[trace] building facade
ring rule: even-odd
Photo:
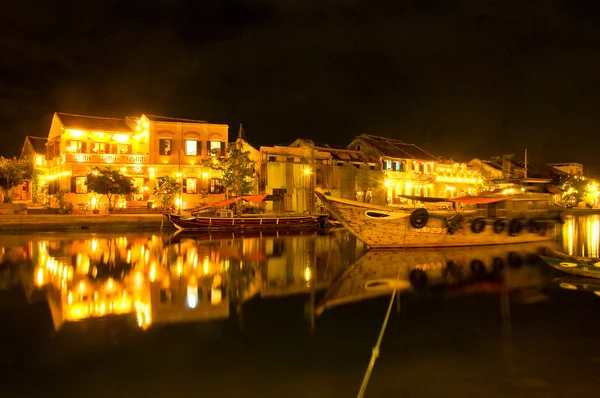
[[[406,143],[399,140],[365,134],[356,137],[348,146],[348,149],[363,152],[377,159],[382,173],[384,192],[384,204],[393,205],[404,205],[414,202],[407,196],[435,197],[436,170],[439,159],[415,145]]]
[[[228,126],[224,124],[213,124],[203,121],[149,115],[129,116],[123,119],[55,113],[50,129],[46,149],[48,194],[54,194],[61,190],[68,190],[72,203],[85,203],[91,200],[85,183],[87,174],[95,168],[108,167],[116,168],[132,179],[140,193],[131,197],[127,201],[148,201],[156,185],[156,179],[163,176],[171,176],[180,180],[182,188],[180,200],[183,208],[222,199],[224,194],[219,173],[201,165],[203,160],[224,156],[228,138]]]

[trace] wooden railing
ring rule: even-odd
[[[65,162],[70,163],[105,163],[110,164],[114,163],[121,164],[141,164],[148,163],[149,157],[148,155],[134,154],[119,154],[77,153],[65,153]]]

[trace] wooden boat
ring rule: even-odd
[[[214,214],[208,215],[203,215],[203,211],[225,207],[239,202],[243,200],[258,203],[266,198],[266,194],[259,195],[243,196],[229,199],[197,208],[191,210],[191,216],[170,214],[163,214],[177,229],[184,230],[207,231],[227,231],[292,229],[324,227],[326,221],[328,217],[328,214],[310,215],[259,215],[251,214],[240,216],[235,216],[232,211],[228,210],[220,211],[215,210]]]
[[[212,231],[231,231],[253,229],[258,230],[279,229],[314,228],[323,227],[328,215],[300,216],[254,216],[232,217],[189,217],[170,214],[165,214],[166,218],[173,223],[176,228],[183,230]]]
[[[389,295],[395,290],[400,291],[419,291],[435,287],[457,286],[465,283],[493,281],[502,273],[502,283],[514,287],[540,286],[543,277],[537,267],[523,267],[523,265],[535,265],[541,253],[546,253],[555,247],[555,242],[541,242],[469,248],[376,250],[369,250],[354,263],[331,285],[316,310],[319,315],[326,309],[342,305]]]
[[[559,252],[553,252],[553,256],[541,256],[542,260],[547,264],[556,269],[569,274],[591,278],[600,278],[600,258],[570,256]]]
[[[476,197],[472,196],[451,199],[433,198],[414,198],[425,202],[440,201],[476,205],[476,210],[468,212],[446,211],[430,212],[422,207],[409,210],[366,203],[328,196],[318,188],[316,194],[333,217],[340,221],[346,229],[373,249],[417,247],[449,247],[504,244],[547,241],[554,239],[555,233],[554,224],[562,222],[560,211],[551,209],[549,195],[532,195],[526,194],[515,196],[497,195]]]

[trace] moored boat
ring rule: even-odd
[[[557,252],[553,252],[553,256],[541,256],[542,260],[547,264],[556,269],[569,274],[591,278],[600,278],[600,258],[584,257],[570,256],[566,254]]]
[[[250,229],[255,230],[282,229],[309,228],[323,227],[328,215],[286,216],[270,215],[256,216],[209,217],[193,216],[190,217],[170,214],[165,214],[166,218],[173,223],[176,228],[183,230],[212,231],[227,231],[246,230]]]
[[[308,215],[285,215],[245,214],[238,216],[231,210],[217,210],[244,201],[258,203],[264,200],[267,194],[236,197],[219,202],[192,209],[189,215],[163,214],[167,219],[172,222],[175,227],[180,230],[207,231],[233,231],[295,229],[324,227],[328,216],[327,214]]]
[[[508,196],[504,195],[472,196],[449,199],[434,199],[455,203],[475,205],[477,210],[468,212],[448,211],[431,212],[422,207],[410,210],[372,204],[328,196],[318,188],[316,194],[330,213],[350,232],[373,249],[420,247],[452,247],[505,244],[548,241],[555,238],[555,224],[562,222],[561,213],[551,208],[549,195],[528,195]],[[417,200],[432,201],[425,198],[418,198]]]

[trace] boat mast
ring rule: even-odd
[[[527,172],[528,164],[527,153],[527,149],[525,149],[525,154],[524,169],[524,178],[527,179]]]

